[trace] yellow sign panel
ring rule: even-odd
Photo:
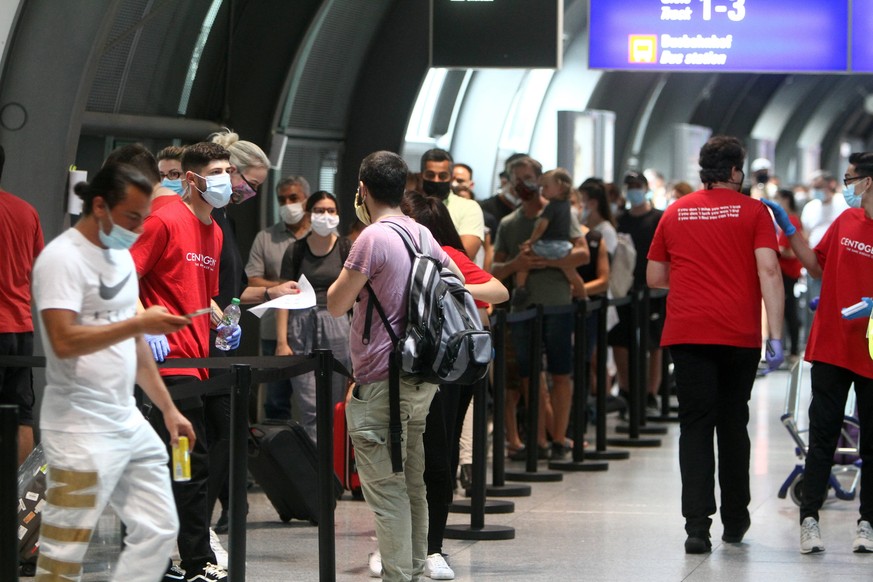
[[[629,53],[628,62],[632,64],[655,64],[658,62],[657,49],[657,35],[629,35]]]

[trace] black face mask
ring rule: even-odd
[[[451,182],[437,182],[435,181],[423,180],[423,189],[425,193],[430,196],[434,196],[444,200],[447,198],[451,190]]]

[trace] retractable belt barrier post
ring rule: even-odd
[[[251,366],[236,363],[232,368],[234,380],[231,395],[231,416],[229,494],[229,526],[228,530],[229,542],[228,571],[229,579],[236,581],[245,581],[246,530],[245,526],[247,509],[246,494],[248,457],[247,452],[248,426],[247,409],[252,376]]]
[[[647,423],[650,349],[651,309],[651,291],[647,286],[639,293],[638,330],[639,345],[637,362],[638,368],[636,387],[638,413],[636,417],[638,421],[637,434],[656,435],[662,435],[667,433],[667,428],[662,426],[649,427]],[[618,426],[615,431],[619,433],[627,432],[627,427]]]
[[[610,438],[608,442],[616,446],[633,447],[657,447],[662,445],[660,439],[650,438],[641,438],[640,420],[642,411],[641,406],[645,407],[645,380],[641,373],[642,366],[646,360],[645,354],[641,352],[642,303],[646,301],[644,292],[634,291],[628,295],[630,301],[633,331],[629,348],[629,380],[628,425],[616,427],[616,432],[628,432],[628,438]],[[648,334],[648,322],[645,322],[645,333]]]
[[[572,412],[573,443],[572,460],[554,460],[549,463],[549,468],[555,470],[587,472],[604,471],[608,469],[608,463],[601,461],[590,461],[586,462],[584,448],[585,431],[587,424],[587,403],[590,381],[590,369],[587,361],[589,349],[587,328],[589,311],[605,309],[601,301],[578,301],[575,313],[574,350],[574,370]]]
[[[335,549],[335,528],[333,494],[333,484],[335,480],[333,458],[333,416],[331,395],[332,391],[332,377],[335,361],[330,349],[316,349],[313,354],[317,360],[316,375],[316,427],[318,439],[318,499],[320,514],[319,525],[319,578],[321,582],[336,581]]]
[[[602,307],[598,313],[597,327],[598,325],[596,372],[596,427],[595,450],[585,454],[587,458],[601,460],[624,460],[629,458],[630,452],[621,450],[607,450],[606,422],[607,386],[607,355],[608,349],[607,332],[607,315],[608,306],[613,305],[611,301],[603,301]]]
[[[13,582],[18,580],[18,570],[19,566],[17,533],[18,529],[17,516],[18,495],[17,490],[18,446],[18,407],[14,405],[0,405],[0,580]]]
[[[531,496],[531,486],[524,484],[515,484],[507,485],[505,481],[505,450],[504,446],[505,430],[506,364],[507,312],[503,309],[496,309],[492,318],[492,340],[495,353],[494,360],[492,364],[493,374],[493,416],[494,420],[492,458],[492,484],[486,487],[486,495],[500,497]]]
[[[661,382],[659,389],[659,394],[661,398],[660,407],[660,413],[657,415],[649,415],[647,419],[654,422],[669,423],[679,423],[678,415],[672,413],[678,411],[678,407],[671,406],[671,395],[670,375],[669,371],[670,365],[670,357],[668,348],[662,348]],[[651,291],[651,298],[665,298],[667,295],[667,290],[661,289]],[[660,319],[663,322],[666,316],[666,304],[660,301],[658,305]]]
[[[528,355],[530,359],[527,405],[527,416],[526,460],[524,472],[509,472],[505,474],[506,479],[527,482],[555,482],[563,480],[563,474],[552,471],[537,471],[537,465],[539,450],[538,436],[540,396],[542,365],[542,357],[543,305],[536,305],[529,335],[530,343],[530,350]],[[527,312],[523,312],[516,321],[524,321],[528,319]]]
[[[474,384],[473,413],[473,472],[472,495],[470,507],[470,526],[446,525],[443,537],[450,539],[475,540],[502,540],[515,539],[515,528],[505,526],[485,525],[484,520],[486,504],[486,490],[485,483],[487,447],[487,426],[486,379]],[[514,505],[510,502],[500,501],[499,504],[509,504],[514,511]]]

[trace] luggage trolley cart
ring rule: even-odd
[[[798,462],[779,490],[778,497],[783,500],[789,493],[795,505],[800,506],[803,480],[804,462],[808,449],[806,438],[809,428],[803,429],[798,428],[798,420],[807,416],[801,417],[801,404],[809,401],[802,397],[804,385],[803,380],[804,370],[810,366],[800,359],[792,368],[789,379],[784,412],[780,419],[795,443],[795,452]],[[843,424],[828,484],[838,499],[849,501],[854,500],[861,475],[861,461],[859,455],[859,425],[855,412],[855,392],[851,391],[847,399]]]

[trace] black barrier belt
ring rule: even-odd
[[[2,355],[0,358],[0,367],[7,368],[19,367],[42,368],[46,366],[46,358],[42,356],[16,356]]]
[[[314,371],[318,365],[316,357],[309,355],[295,355],[293,356],[262,356],[172,359],[157,365],[161,369],[200,368],[230,368],[236,364],[248,365],[259,370],[252,370],[252,383],[264,383],[277,381]],[[211,394],[227,394],[233,382],[233,374],[222,374],[205,380],[197,380],[169,387],[173,400],[178,400]],[[47,358],[39,356],[0,356],[0,367],[45,367]],[[352,374],[339,362],[334,359],[334,372],[350,378]]]
[[[543,315],[567,315],[574,314],[578,308],[576,303],[554,306],[543,306]],[[530,308],[519,312],[507,313],[506,320],[507,323],[517,323],[532,320],[536,317],[537,312],[536,308]],[[603,300],[589,300],[587,303],[587,309],[589,313],[597,310],[601,308],[603,304]],[[496,319],[492,314],[491,321],[492,328],[496,325]],[[625,303],[630,303],[629,298]]]
[[[609,305],[618,307],[620,306],[629,305],[634,301],[634,297],[633,293],[621,298],[614,298],[609,300]]]

